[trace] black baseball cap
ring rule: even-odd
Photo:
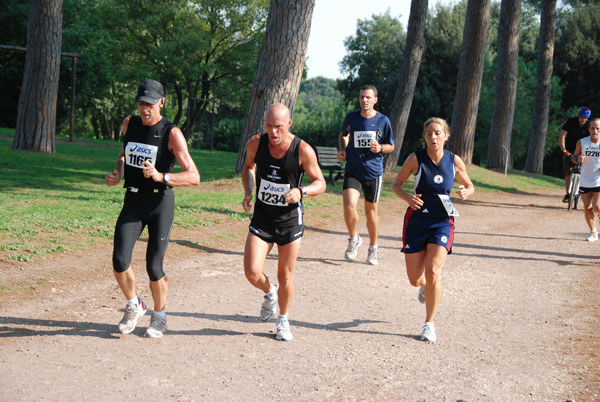
[[[162,84],[160,82],[153,80],[145,80],[139,86],[137,95],[135,99],[135,102],[143,101],[152,104],[156,104],[160,99],[164,98],[164,93]]]

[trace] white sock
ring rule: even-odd
[[[279,317],[280,320],[288,320],[288,314],[290,313],[285,313],[287,314],[282,315],[284,314],[280,314]]]
[[[356,236],[349,238],[353,241],[357,241],[359,237],[358,233]]]
[[[272,297],[270,296],[274,296],[277,292],[275,286],[271,285],[271,287],[268,293],[267,292],[267,296]]]
[[[166,318],[166,314],[165,310],[163,310],[159,312],[155,311],[154,311],[153,315],[154,315],[161,318]]]
[[[370,246],[369,249],[376,250],[378,250],[378,245],[374,245],[376,246]]]
[[[139,303],[139,299],[137,295],[135,297],[127,301],[127,305],[134,307],[137,307]]]

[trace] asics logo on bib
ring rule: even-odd
[[[280,187],[277,187],[273,186],[269,183],[268,185],[267,183],[263,189],[263,190],[267,191],[271,191],[277,193],[281,193],[285,191],[285,189]]]
[[[149,148],[143,148],[138,145],[133,145],[130,149],[129,151],[132,152],[140,153],[151,154],[152,152],[153,151]]]

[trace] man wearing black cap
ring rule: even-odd
[[[131,333],[135,328],[138,319],[146,313],[146,307],[143,301],[137,296],[135,275],[130,266],[134,246],[144,227],[148,226],[148,243],[146,255],[146,267],[150,280],[150,287],[154,303],[154,310],[146,335],[150,337],[162,337],[167,328],[165,308],[168,288],[167,279],[163,270],[163,262],[174,217],[174,199],[173,186],[186,186],[199,185],[200,175],[189,153],[186,140],[181,130],[172,123],[161,116],[161,109],[164,105],[165,99],[162,84],[153,80],[146,80],[140,85],[136,99],[140,116],[128,116],[123,123],[123,145],[116,162],[115,170],[106,175],[105,181],[108,186],[117,185],[123,177],[126,191],[123,207],[116,224],[114,237],[113,266],[116,279],[127,300],[124,317],[119,324],[119,331],[124,334]],[[183,172],[171,174],[176,159]]]

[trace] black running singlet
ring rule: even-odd
[[[125,155],[124,178],[124,187],[135,187],[141,189],[158,189],[163,190],[171,187],[161,182],[156,182],[151,178],[144,177],[143,172],[143,164],[145,160],[149,160],[155,166],[156,170],[162,173],[167,173],[171,172],[175,162],[175,157],[170,151],[168,146],[169,134],[175,125],[169,121],[163,118],[156,124],[152,126],[144,126],[139,116],[131,116],[128,124],[127,131],[124,136],[123,141]]]
[[[303,224],[303,209],[302,202],[291,204],[286,203],[284,194],[292,188],[298,188],[301,184],[304,171],[299,164],[299,146],[302,140],[295,135],[286,154],[280,159],[276,159],[270,154],[268,134],[264,132],[261,136],[255,159],[256,167],[256,200],[252,220],[254,222],[271,227],[298,225]]]

